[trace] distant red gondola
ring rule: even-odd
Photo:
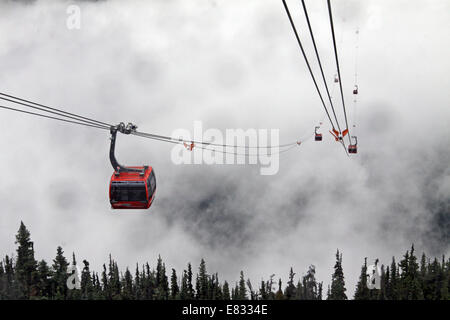
[[[317,132],[317,131],[320,127],[318,126],[316,127],[315,128],[315,141],[322,141],[322,134]]]
[[[357,152],[357,138],[356,136],[352,136],[353,139],[355,139],[355,144],[350,144],[348,147],[348,152],[352,154],[356,154]]]

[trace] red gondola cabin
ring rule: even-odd
[[[322,134],[317,132],[317,131],[320,127],[321,126],[316,126],[315,129],[315,141],[322,141]]]
[[[140,172],[136,171],[131,172],[129,171],[122,172],[118,171],[114,172],[110,181],[109,196],[112,209],[148,209],[154,200],[156,188],[156,181],[154,171],[152,167],[148,167],[131,167],[129,168],[141,170]]]
[[[352,154],[356,154],[357,152],[357,145],[358,143],[356,135],[351,137],[355,140],[355,144],[349,144],[348,148],[348,152]]]

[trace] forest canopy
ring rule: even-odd
[[[16,236],[17,249],[14,258],[7,255],[0,262],[0,300],[36,299],[53,300],[231,300],[345,300],[349,299],[362,300],[449,300],[450,272],[450,260],[444,257],[431,259],[423,253],[418,259],[413,244],[398,263],[393,256],[391,264],[387,266],[374,264],[380,269],[378,288],[372,288],[369,282],[373,280],[368,274],[367,258],[362,265],[361,272],[353,297],[348,297],[342,263],[343,255],[338,249],[330,285],[324,294],[323,282],[319,282],[315,277],[316,269],[312,264],[303,276],[296,281],[293,267],[289,270],[287,283],[283,283],[281,278],[275,280],[274,275],[254,286],[250,279],[246,279],[242,270],[238,280],[233,283],[221,282],[217,273],[208,273],[205,260],[201,260],[198,268],[194,271],[190,262],[180,274],[174,269],[169,269],[159,255],[156,261],[156,268],[148,263],[141,265],[136,264],[135,270],[120,271],[117,262],[110,256],[100,272],[91,270],[88,260],[82,260],[80,275],[73,266],[79,265],[74,254],[68,261],[61,246],[57,246],[55,257],[50,264],[44,260],[39,261],[35,259],[34,247],[29,231],[22,221]]]

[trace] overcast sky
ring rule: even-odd
[[[241,268],[255,285],[273,274],[286,280],[290,266],[301,276],[310,264],[317,265],[317,279],[329,283],[337,247],[343,252],[343,264],[348,292],[353,293],[364,257],[389,264],[393,255],[399,258],[414,242],[419,255],[423,250],[432,255],[449,254],[450,121],[450,2],[445,0],[411,1],[363,0],[333,0],[335,25],[348,117],[359,139],[359,154],[349,159],[323,128],[324,142],[309,142],[281,156],[279,174],[261,177],[258,166],[174,165],[170,160],[171,145],[131,136],[118,136],[117,155],[120,162],[129,165],[150,164],[156,169],[157,197],[150,210],[133,212],[111,210],[108,200],[108,185],[112,170],[108,159],[109,133],[99,130],[69,125],[0,110],[0,203],[0,254],[15,254],[14,237],[22,219],[31,232],[38,259],[53,259],[57,245],[62,245],[68,258],[74,250],[79,260],[87,259],[98,272],[110,252],[123,268],[148,261],[153,265],[159,253],[168,266],[181,271],[190,260],[196,269],[201,258],[205,258],[209,272],[218,272],[222,280],[235,281]],[[312,131],[325,115],[293,34],[281,1],[206,1],[35,1],[0,1],[0,91],[112,123],[133,121],[144,131],[170,135],[177,128],[192,130],[194,120],[201,120],[205,128],[280,129],[280,143],[294,141]],[[324,67],[331,87],[335,68],[326,1],[306,1]],[[299,1],[288,1],[315,72],[317,68]],[[71,30],[66,27],[68,5],[77,4],[81,9],[81,30]],[[358,48],[358,103],[354,109],[351,91],[354,84],[356,44]],[[359,28],[358,44],[355,29]]]

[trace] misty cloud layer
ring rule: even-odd
[[[98,270],[110,252],[123,267],[154,260],[159,253],[170,266],[181,270],[189,260],[195,264],[204,256],[210,271],[217,271],[228,280],[236,279],[241,268],[254,282],[275,273],[284,279],[291,265],[300,276],[310,263],[317,266],[317,278],[328,283],[337,247],[342,251],[347,287],[352,293],[364,256],[388,264],[393,255],[400,256],[413,242],[418,250],[434,255],[449,254],[450,132],[449,128],[450,10],[449,1],[416,1],[334,0],[333,4],[345,96],[351,125],[356,115],[359,154],[350,159],[325,131],[323,144],[310,141],[280,157],[280,172],[274,176],[260,176],[258,166],[173,165],[170,160],[171,145],[138,137],[118,136],[117,156],[124,164],[150,164],[155,168],[158,188],[155,203],[148,212],[114,212],[108,207],[108,184],[112,170],[108,160],[109,132],[57,123],[4,111],[0,112],[0,163],[3,168],[0,180],[0,254],[14,253],[14,235],[22,219],[31,231],[38,258],[53,258],[57,245],[62,245],[68,257],[73,250]],[[279,128],[282,142],[292,142],[311,132],[325,116],[280,1],[55,1],[32,1],[1,1],[0,6],[0,91],[16,95],[109,122],[134,121],[142,131],[169,134],[178,127],[192,130],[194,120],[202,120],[204,128]],[[325,1],[307,1],[324,68],[331,82],[335,70]],[[299,2],[288,1],[315,71],[317,67]],[[355,111],[351,94],[355,69],[355,29],[359,26],[358,72],[359,100]],[[81,6],[81,30],[66,29],[67,7],[72,4]]]

